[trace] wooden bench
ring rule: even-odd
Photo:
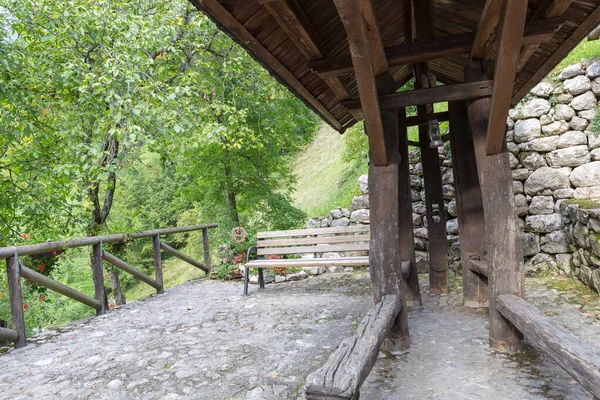
[[[316,254],[331,253],[364,252],[369,250],[369,241],[370,237],[368,225],[357,225],[355,226],[324,228],[304,229],[282,231],[262,232],[257,233],[257,244],[249,249],[245,266],[244,295],[248,295],[249,272],[251,268],[257,268],[260,288],[264,290],[263,268],[316,267],[343,266],[369,266],[369,255],[346,256],[337,258],[307,258],[285,259],[265,259],[265,256],[274,255],[285,255]],[[256,250],[257,259],[250,262],[250,255],[253,250]]]

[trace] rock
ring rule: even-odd
[[[333,220],[331,223],[331,227],[342,227],[349,226],[350,222],[350,219],[346,217],[341,217],[343,218]]]
[[[420,202],[414,202],[413,205],[413,212],[421,215],[425,215],[426,213],[426,206],[424,202],[418,201]]]
[[[444,199],[449,200],[454,198],[455,196],[455,190],[453,185],[443,185],[442,187],[443,195]]]
[[[423,179],[417,176],[411,175],[410,177],[411,187],[417,190],[419,190],[423,188]]]
[[[600,134],[591,131],[587,131],[584,133],[586,133],[588,140],[588,147],[590,150],[593,149],[600,148]]]
[[[574,96],[579,95],[591,90],[591,81],[587,76],[583,75],[579,75],[575,77],[564,81],[563,86],[566,92]]]
[[[588,110],[584,110],[579,112],[578,115],[582,118],[584,118],[590,121],[594,119],[596,115],[596,109],[592,109]]]
[[[515,211],[516,215],[520,217],[528,215],[529,212],[527,199],[525,196],[521,194],[517,194],[516,196],[515,194]]]
[[[414,237],[426,239],[428,239],[428,232],[427,228],[423,227],[416,227],[418,228],[414,228],[413,231]]]
[[[350,220],[351,222],[358,223],[366,224],[370,223],[370,211],[367,209],[363,209],[359,210],[356,210],[352,212]]]
[[[586,247],[587,243],[587,238],[588,230],[587,226],[579,222],[577,222],[574,227],[572,231],[572,236],[576,243],[579,247]]]
[[[519,146],[513,142],[507,142],[507,148],[510,153],[516,156],[520,151]]]
[[[569,124],[569,128],[570,128],[576,131],[584,131],[587,127],[589,125],[589,121],[587,119],[579,117],[580,116],[574,116]]]
[[[600,78],[597,78],[593,81],[592,82],[591,87],[592,91],[596,96],[600,96]]]
[[[596,218],[590,218],[588,222],[588,225],[590,229],[597,233],[600,233],[600,220]]]
[[[535,118],[540,117],[550,111],[551,105],[549,101],[544,99],[539,98],[535,98],[521,104],[519,108],[519,115],[521,119]],[[591,87],[590,83],[589,86],[588,91]],[[587,82],[589,83],[589,78]]]
[[[341,209],[342,213],[342,216],[348,218],[350,218],[351,214],[350,210],[346,209],[347,208],[343,208]]]
[[[361,175],[358,179],[358,185],[361,192],[361,193],[366,194],[368,193],[368,176],[366,173],[365,175]]]
[[[548,137],[543,137],[535,139],[525,144],[529,145],[529,150],[534,151],[543,152],[547,152],[555,150],[558,146],[559,138],[558,136],[550,136]]]
[[[427,251],[428,247],[428,241],[422,238],[415,237],[414,239],[415,245],[415,249],[418,250]]]
[[[594,61],[586,70],[586,76],[592,79],[598,77],[600,77],[600,61]]]
[[[573,198],[576,199],[593,199],[600,198],[600,186],[593,186],[591,187],[586,187],[576,188],[574,192]]]
[[[578,75],[582,75],[584,72],[583,67],[582,65],[578,63],[578,64],[571,65],[562,70],[560,74],[559,75],[559,79],[561,80],[565,80],[571,78],[572,78]]]
[[[264,394],[264,390],[262,387],[258,386],[259,387],[256,387],[251,390],[247,391],[245,395],[245,399],[252,399],[261,400],[266,398],[262,395]]]
[[[600,161],[595,161],[578,167],[573,170],[569,178],[573,186],[577,188],[581,187],[600,186]]]
[[[338,219],[343,217],[343,215],[341,209],[342,208],[338,208],[330,211],[330,214],[333,219]]]
[[[553,98],[553,102],[556,104],[569,104],[573,98],[573,96],[569,94],[565,93],[563,94],[561,94]]]
[[[554,200],[552,196],[534,196],[529,207],[529,214],[552,214],[554,211]]]
[[[564,227],[562,216],[561,214],[549,214],[545,215],[530,215],[526,217],[525,224],[525,229],[526,231],[542,233],[547,233],[559,230]]]
[[[519,164],[519,160],[511,153],[508,153],[509,159],[509,164],[511,169],[515,169]]]
[[[274,282],[277,283],[281,283],[286,281],[286,277],[281,275],[275,275],[275,279]]]
[[[554,108],[554,115],[555,120],[561,120],[570,121],[576,114],[574,110],[571,106],[564,104],[557,104]]]
[[[414,213],[412,215],[412,220],[413,226],[420,226],[422,222],[422,216],[418,214]]]
[[[442,183],[445,184],[453,184],[454,182],[454,175],[452,169],[448,169],[447,171],[442,174]]]
[[[522,182],[513,180],[513,193],[516,194],[520,194],[524,193],[524,187]]]
[[[452,199],[447,205],[447,213],[453,217],[457,217],[457,210],[456,199]]]
[[[514,129],[514,120],[509,117],[511,116],[507,117],[507,122],[506,124],[509,131]]]
[[[361,209],[369,209],[369,194],[363,194],[353,198],[352,203],[352,209],[356,210]]]
[[[418,273],[422,274],[430,272],[429,271],[428,253],[421,251],[416,251],[415,254],[415,260],[417,268]]]
[[[456,218],[454,219],[448,220],[446,223],[446,230],[448,234],[458,235],[459,232],[458,227],[458,219]]]
[[[552,136],[555,135],[559,135],[565,131],[569,129],[568,124],[564,121],[555,121],[551,123],[542,127],[542,132],[546,135]],[[535,139],[538,140],[542,140],[540,139]],[[543,138],[546,139],[548,138]]]
[[[587,145],[587,136],[583,132],[579,131],[570,131],[560,135],[558,144],[557,148],[559,149],[569,147],[581,145]],[[574,117],[574,119],[579,117]]]
[[[540,97],[547,98],[551,95],[554,89],[553,85],[548,82],[539,82],[530,92],[534,95]]]
[[[513,141],[514,141],[514,126],[513,124],[513,128],[506,133],[506,140],[510,142]]]
[[[322,274],[326,272],[326,268],[322,267],[304,267],[302,270],[305,272],[310,276],[314,276]]]
[[[540,249],[539,236],[534,233],[520,232],[523,248],[523,252],[525,257],[533,256],[539,253]]]
[[[107,385],[108,388],[112,390],[120,390],[124,383],[123,381],[118,379],[113,379],[115,380],[111,380]]]
[[[525,181],[530,175],[530,171],[526,168],[519,168],[521,169],[516,169],[512,170],[512,176],[513,180]]]
[[[563,189],[558,189],[554,191],[553,195],[555,199],[568,199],[572,198],[574,193],[574,189],[570,188],[567,188]]]
[[[570,254],[556,254],[556,259],[557,267],[563,271],[566,273],[564,274],[570,275],[571,273],[571,265],[572,255]]]
[[[539,118],[540,120],[541,125],[544,126],[554,122],[554,118],[551,116],[547,114],[545,115],[543,115]]]
[[[543,253],[539,253],[526,262],[524,266],[525,274],[527,276],[538,276],[556,272],[557,267],[555,260],[550,255]]]
[[[590,91],[576,97],[571,101],[570,105],[575,111],[588,110],[594,108],[597,102],[594,93]]]
[[[593,149],[590,153],[591,161],[600,161],[600,150],[598,147],[597,149]]]
[[[515,142],[520,143],[526,142],[533,139],[538,138],[541,134],[541,125],[538,119],[531,118],[533,119],[520,120],[516,122],[515,127],[514,134],[514,138]]]
[[[308,275],[305,271],[301,271],[293,274],[286,275],[286,281],[298,281],[304,279],[308,277]]]
[[[536,152],[531,152],[529,153],[521,153],[519,156],[519,160],[522,165],[527,168],[531,170],[535,170],[544,167],[548,167],[545,158]],[[511,166],[512,169],[512,163]]]
[[[575,167],[590,162],[590,155],[586,144],[572,147],[555,150],[545,155],[549,166],[564,167]]]
[[[564,253],[569,252],[569,244],[566,232],[560,231],[557,231],[549,233],[545,236],[547,242],[541,246],[541,250],[547,253],[553,254]]]
[[[558,189],[569,188],[570,186],[569,177],[570,169],[566,168],[560,168],[560,169],[545,167],[543,167],[533,172],[527,179],[525,182],[524,189],[525,193],[529,195],[534,195],[546,189],[554,190]]]
[[[512,108],[510,109],[509,110],[509,118],[514,121],[518,119],[519,119],[520,116],[519,111],[513,108]]]

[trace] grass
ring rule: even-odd
[[[356,166],[343,160],[346,144],[343,136],[336,132],[328,126],[324,125],[318,130],[312,143],[297,156],[294,162],[294,172],[298,179],[296,190],[293,196],[293,204],[311,217],[330,215],[329,211],[336,207],[349,207],[353,197],[359,193],[357,178],[368,171],[368,165]]]
[[[600,57],[600,40],[592,41],[588,41],[585,39],[577,45],[569,54],[569,55],[560,62],[550,74],[550,77],[555,77],[565,68],[570,65],[578,63],[585,59],[591,59],[595,58]]]

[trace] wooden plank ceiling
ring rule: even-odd
[[[502,119],[503,110],[509,102],[515,104],[576,46],[600,21],[600,0],[528,0],[525,20],[525,33],[513,39],[509,30],[495,29],[501,23],[501,0],[429,0],[433,17],[433,39],[412,42],[412,11],[409,0],[189,0],[203,11],[277,78],[335,129],[342,132],[363,118],[362,109],[344,107],[359,97],[359,86],[353,70],[361,60],[351,57],[347,31],[349,23],[365,25],[365,36],[372,44],[367,47],[374,59],[381,56],[398,89],[413,77],[413,64],[427,62],[429,70],[444,84],[464,83],[463,70],[470,57],[481,60],[496,59],[496,64],[515,72],[514,82],[508,82],[514,74],[504,74],[502,82],[498,82],[505,94],[499,95],[500,113],[493,119]],[[344,3],[355,3],[363,10],[362,21],[342,21],[339,11]],[[506,43],[518,43],[520,51],[510,50],[510,56],[495,55],[497,49],[488,44],[502,41]],[[359,79],[363,93],[368,85]],[[513,14],[519,15],[518,9],[511,5]],[[368,21],[371,10],[375,21]],[[378,33],[379,40],[368,36]],[[499,144],[489,143],[490,149]]]

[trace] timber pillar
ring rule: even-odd
[[[484,213],[481,193],[473,144],[473,139],[469,123],[467,105],[465,101],[457,101],[448,103],[449,109],[450,139],[452,154],[452,166],[453,170],[459,228],[460,248],[462,269],[464,306],[473,308],[488,307],[488,277],[474,271],[472,267],[473,262],[481,261],[485,262],[484,252],[485,244],[485,233]]]
[[[396,294],[400,296],[401,309],[389,336],[382,344],[382,348],[391,351],[401,351],[410,347],[405,293],[405,285],[402,273],[400,247],[400,219],[399,192],[400,160],[398,126],[398,112],[394,109],[381,110],[381,116],[388,159],[388,166],[375,166],[372,158],[369,167],[370,233],[370,271],[375,303],[379,303],[385,294]],[[382,93],[386,89],[395,90],[395,84],[390,74],[384,74],[378,78],[378,86]]]
[[[522,334],[497,311],[496,300],[499,295],[511,294],[523,298],[523,286],[524,278],[522,245],[516,216],[512,177],[505,139],[501,153],[487,155],[486,142],[491,104],[491,97],[483,97],[468,102],[468,115],[473,137],[473,144],[481,191],[485,225],[485,248],[488,271],[489,293],[489,312],[490,344],[493,348],[505,352],[515,352],[522,349]],[[490,78],[489,64],[471,60],[465,69],[465,81],[471,81]]]

